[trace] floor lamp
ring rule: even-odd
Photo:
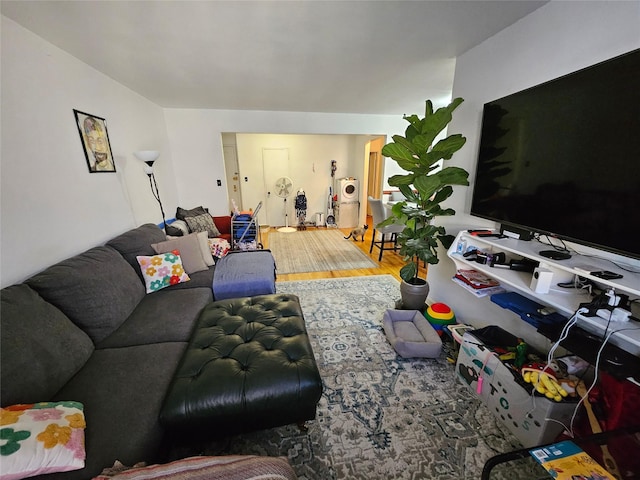
[[[160,207],[165,233],[167,225],[164,212],[157,184],[154,173],[153,166],[154,162],[156,161],[160,154],[158,151],[149,150],[139,151],[133,153],[137,158],[145,163],[144,172],[148,175],[152,194],[157,201]]]

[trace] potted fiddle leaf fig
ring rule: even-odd
[[[459,134],[452,134],[434,144],[435,140],[452,119],[452,112],[463,102],[463,98],[456,98],[447,106],[434,111],[431,100],[426,101],[425,117],[421,118],[415,114],[402,117],[409,123],[404,136],[394,134],[393,141],[382,148],[382,155],[392,158],[407,174],[392,175],[388,180],[389,186],[398,187],[406,199],[392,205],[392,215],[378,226],[380,227],[396,223],[404,224],[404,229],[397,237],[399,252],[407,263],[400,269],[402,302],[403,308],[420,310],[424,307],[429,289],[424,268],[424,279],[420,275],[420,264],[435,264],[439,261],[437,251],[438,242],[448,249],[455,237],[446,233],[445,227],[432,224],[436,216],[450,216],[455,214],[455,210],[440,205],[453,194],[453,185],[469,186],[467,171],[462,168],[445,166],[446,161],[465,144],[466,138]]]

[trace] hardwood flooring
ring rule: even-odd
[[[402,257],[393,251],[384,251],[382,261],[378,262],[379,249],[374,248],[371,254],[369,252],[373,230],[370,216],[367,220],[369,227],[366,233],[364,242],[359,241],[355,242],[351,239],[345,241],[351,241],[376,263],[380,264],[378,268],[343,270],[319,272],[296,273],[288,274],[277,274],[277,281],[286,281],[303,280],[360,276],[390,274],[400,281],[399,270],[404,264]],[[269,249],[269,233],[276,230],[273,228],[266,231],[262,228],[261,235],[261,239],[265,249]],[[351,229],[340,229],[346,237],[350,233]],[[309,229],[315,229],[316,227],[307,227]],[[323,229],[326,227],[317,227],[318,229]]]

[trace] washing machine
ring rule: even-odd
[[[339,185],[337,191],[337,204],[359,202],[359,181],[352,177],[339,179]]]

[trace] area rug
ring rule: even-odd
[[[286,233],[278,232],[270,233],[268,238],[269,248],[272,252],[276,261],[277,273],[283,274],[322,271],[377,268],[378,264],[373,261],[356,246],[352,240],[346,240],[341,231],[333,229],[325,230],[311,230]]]
[[[447,362],[444,353],[440,359],[405,359],[398,357],[387,341],[382,328],[383,313],[394,305],[399,296],[399,284],[391,275],[276,283],[278,293],[292,293],[299,296],[324,387],[315,420],[308,422],[308,432],[303,432],[293,425],[246,434],[207,444],[200,453],[212,455],[229,454],[254,454],[287,457],[301,480],[363,479],[368,480],[407,479],[478,480],[485,460],[496,454],[522,447],[519,443],[480,402],[474,399],[455,377],[454,365]],[[512,480],[529,478],[526,472],[515,472],[506,477]]]

